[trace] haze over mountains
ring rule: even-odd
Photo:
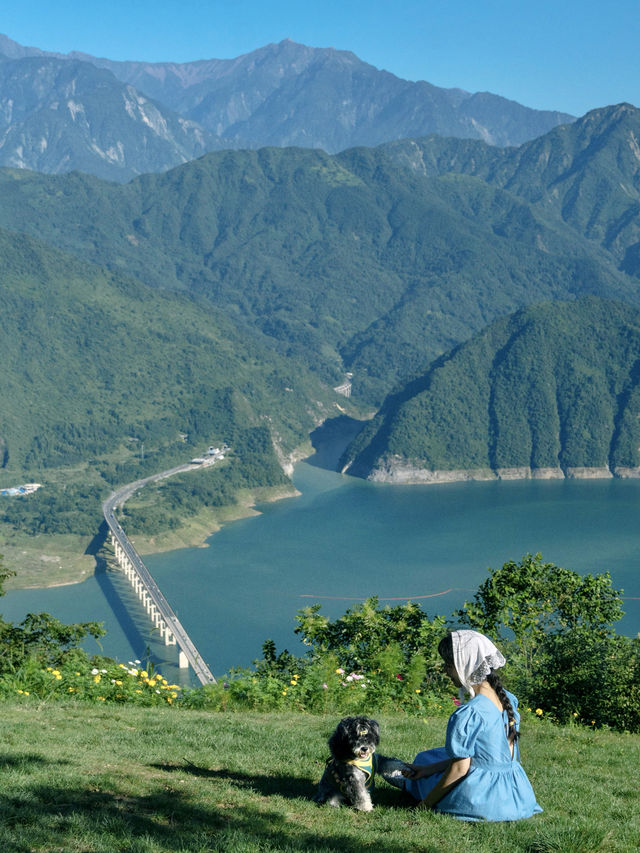
[[[143,172],[161,171],[215,149],[296,146],[318,148],[333,153],[355,146],[370,146],[396,139],[430,134],[479,139],[498,146],[518,145],[574,118],[561,112],[533,110],[493,94],[438,88],[426,82],[408,82],[363,62],[350,52],[308,47],[286,40],[230,60],[206,60],[188,63],[117,62],[80,53],[58,55],[18,44],[0,35],[0,164],[52,173],[80,170],[121,182]]]

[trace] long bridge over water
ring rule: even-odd
[[[215,679],[209,668],[198,652],[192,641],[116,518],[115,509],[121,505],[137,490],[148,483],[159,480],[184,471],[193,470],[201,466],[189,463],[127,485],[112,494],[103,504],[103,514],[109,528],[117,562],[122,569],[166,645],[177,645],[179,653],[179,667],[184,668],[191,666],[201,684],[216,683]]]

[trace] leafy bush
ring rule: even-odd
[[[576,573],[542,561],[541,554],[524,556],[520,562],[509,561],[482,583],[472,602],[467,602],[457,615],[460,621],[491,636],[504,648],[509,664],[506,671],[511,685],[522,700],[563,722],[578,720],[594,725],[606,725],[619,730],[640,731],[640,714],[638,677],[640,673],[640,641],[615,634],[613,624],[623,616],[619,591],[613,589],[609,573],[581,576]]]

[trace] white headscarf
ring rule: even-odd
[[[461,630],[452,632],[452,640],[454,665],[462,686],[460,690],[460,699],[464,700],[464,693],[468,692],[472,698],[475,694],[473,685],[484,681],[491,671],[504,666],[506,662],[504,657],[491,640],[482,634],[472,630]]]

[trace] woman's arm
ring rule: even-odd
[[[457,784],[468,774],[471,764],[471,757],[466,758],[452,759],[442,776],[427,796],[418,806],[420,808],[432,808]]]

